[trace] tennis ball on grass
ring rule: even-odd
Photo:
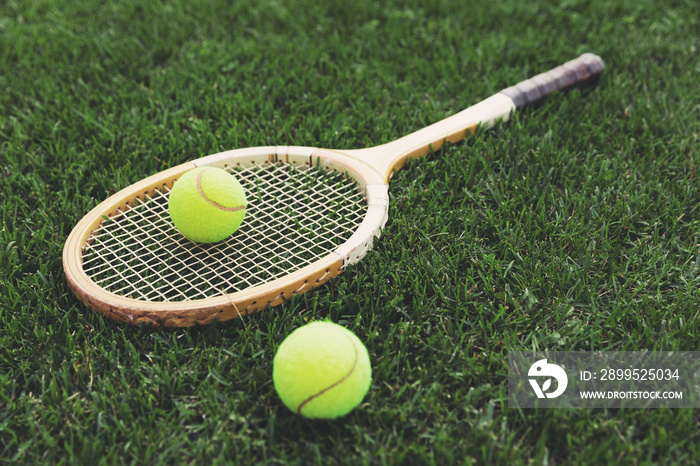
[[[367,349],[353,333],[341,326],[331,322],[313,322],[295,330],[282,342],[273,360],[273,380],[276,391],[285,405],[291,410],[308,418],[333,419],[347,414],[358,406],[369,390],[371,379],[371,367]]]
[[[168,207],[171,218],[176,227],[184,236],[192,241],[203,243],[211,243],[220,241],[232,235],[242,223],[247,205],[245,193],[241,185],[235,177],[222,169],[213,167],[200,167],[189,171],[180,177],[176,182],[170,193]]]

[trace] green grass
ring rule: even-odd
[[[508,1],[459,6],[457,2],[318,2],[130,1],[20,1],[0,2],[0,463],[127,464],[238,463],[450,464],[455,463],[690,464],[700,456],[699,416],[695,410],[514,410],[505,406],[508,350],[696,350],[700,341],[700,179],[695,175],[700,163],[700,8],[695,0]],[[242,320],[183,330],[152,330],[123,326],[80,306],[65,284],[61,261],[62,246],[73,225],[92,207],[111,193],[165,168],[221,150],[267,144],[355,148],[387,142],[462,109],[514,83],[587,52],[599,53],[608,66],[598,85],[558,95],[490,131],[410,164],[392,181],[390,221],[373,254],[319,290]],[[366,402],[340,422],[311,422],[286,411],[271,384],[271,358],[284,337],[304,322],[325,317],[349,327],[368,345],[375,377]]]

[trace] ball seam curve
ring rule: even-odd
[[[199,193],[203,199],[215,207],[221,210],[229,212],[235,212],[244,209],[247,206],[243,205],[234,207],[227,207],[223,206],[207,196],[204,192],[201,183],[202,174],[210,168],[206,168],[198,174],[196,181],[196,185]]]
[[[341,379],[327,387],[324,388],[314,394],[311,395],[301,402],[297,408],[297,414],[301,414],[303,408],[309,403],[335,387],[338,386],[347,380],[354,372],[357,366],[358,361],[359,357],[357,346],[355,342],[349,336],[344,334],[344,337],[348,339],[353,347],[354,355],[354,360],[352,366],[347,374],[344,375]]]

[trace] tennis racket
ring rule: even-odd
[[[72,229],[63,251],[64,270],[69,287],[81,302],[108,317],[129,323],[181,327],[228,320],[282,303],[291,296],[312,290],[363,258],[372,247],[388,219],[388,182],[407,160],[437,151],[446,142],[458,142],[481,126],[488,128],[500,120],[506,121],[514,111],[554,92],[579,84],[602,73],[604,62],[596,55],[584,54],[574,60],[508,88],[459,113],[387,144],[357,150],[336,150],[294,146],[271,146],[236,149],[208,156],[157,173],[118,192],[95,207]],[[248,210],[241,228],[225,241],[212,244],[196,244],[183,237],[172,224],[168,212],[168,193],[181,174],[200,166],[220,167],[236,175],[247,193]]]

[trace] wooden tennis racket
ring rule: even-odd
[[[605,65],[597,55],[585,54],[565,64],[506,89],[457,114],[387,144],[358,150],[334,150],[294,146],[272,146],[237,149],[208,156],[162,171],[120,191],[96,206],[74,227],[64,246],[63,263],[68,285],[81,302],[104,315],[128,323],[179,327],[227,320],[282,303],[291,296],[311,290],[365,257],[388,219],[388,183],[395,171],[401,169],[409,158],[422,156],[441,148],[445,141],[457,142],[474,132],[479,125],[487,128],[510,117],[511,113],[556,91],[574,86],[600,74]],[[167,210],[169,191],[180,176],[199,166],[216,166],[234,173],[246,191],[249,205],[242,227],[227,240],[212,244],[197,244],[185,239],[172,224]]]

